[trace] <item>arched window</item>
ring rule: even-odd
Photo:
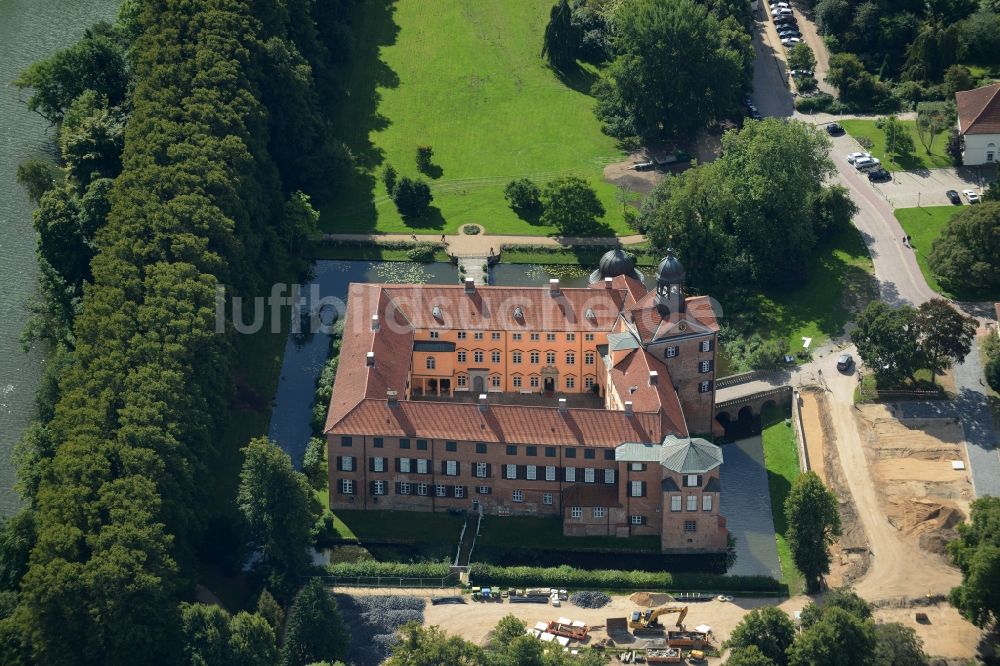
[[[435,358],[430,356],[426,358],[426,368],[430,370],[431,370],[435,369],[436,365]]]

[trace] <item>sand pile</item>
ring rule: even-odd
[[[651,607],[663,605],[672,602],[673,598],[669,594],[659,593],[638,592],[631,595],[629,599],[638,606]]]

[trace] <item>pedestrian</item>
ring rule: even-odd
[[[446,242],[446,238],[445,234],[442,234],[441,239],[442,243]]]

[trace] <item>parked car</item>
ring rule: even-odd
[[[811,78],[814,76],[814,72],[810,70],[791,70],[791,75],[796,78]]]
[[[852,356],[850,354],[844,353],[839,356],[837,363],[837,369],[842,372],[846,372],[850,370],[854,363]]]
[[[780,8],[774,9],[771,13],[772,17],[785,16],[793,16],[793,11],[789,8]]]
[[[787,47],[791,47],[798,43],[802,41],[800,37],[789,37],[781,39],[782,44]]]
[[[830,136],[839,136],[844,135],[845,131],[842,126],[837,123],[830,123],[824,127]]]
[[[854,164],[857,159],[864,158],[871,158],[870,154],[866,152],[855,152],[847,155],[847,162],[850,164]]]
[[[777,2],[771,2],[769,5],[772,10],[779,8],[790,8],[790,3],[782,1]]]
[[[980,197],[976,190],[968,189],[963,191],[963,193],[971,205],[972,204],[980,203]]]
[[[772,17],[776,27],[789,27],[798,28],[797,21],[794,16],[788,15],[781,15],[783,16]]]
[[[854,165],[857,170],[863,172],[875,169],[880,167],[880,162],[877,158],[871,157],[866,157],[855,160]]]
[[[946,191],[946,195],[950,202],[955,205],[961,205],[962,203],[961,199],[957,191],[953,190]]]
[[[795,37],[801,38],[801,33],[798,32],[798,30],[790,29],[788,30],[780,30],[778,34],[780,39],[784,39],[788,38]]]
[[[883,168],[879,167],[868,172],[867,176],[870,182],[882,182],[892,180],[892,174]]]
[[[762,120],[763,118],[762,114],[755,108],[750,110],[749,115],[753,120]]]

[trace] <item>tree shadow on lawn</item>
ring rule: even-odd
[[[599,76],[596,72],[576,65],[572,68],[565,71],[556,69],[550,65],[549,68],[562,83],[573,90],[589,96]]]
[[[336,105],[340,113],[331,113],[336,137],[349,148],[356,169],[344,182],[323,212],[329,223],[320,223],[325,231],[345,231],[338,224],[349,226],[351,231],[368,232],[375,230],[377,222],[377,211],[373,200],[377,179],[376,169],[385,161],[384,151],[370,140],[372,135],[387,128],[392,122],[378,111],[381,100],[379,88],[397,88],[400,84],[399,77],[380,57],[381,48],[395,44],[400,28],[394,21],[395,0],[369,0],[356,6],[351,16],[356,36],[356,45],[352,60],[339,68],[337,74],[344,83],[347,91],[336,100],[324,100]]]
[[[403,220],[407,227],[417,230],[428,230],[426,229],[440,230],[445,227],[446,221],[443,217],[439,208],[435,206],[430,206],[422,215],[415,217],[404,217]]]
[[[443,168],[437,164],[432,163],[419,168],[420,172],[432,179],[439,179],[443,174]]]
[[[541,208],[522,209],[524,208],[512,208],[513,212],[517,215],[518,218],[533,226],[541,226],[542,224],[540,220],[542,212]]]

